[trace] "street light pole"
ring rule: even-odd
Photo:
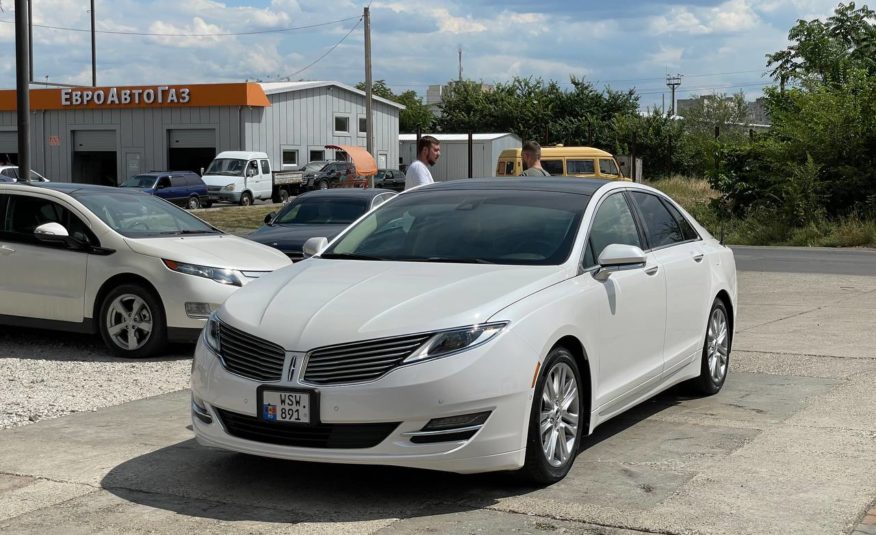
[[[96,81],[96,49],[95,26],[95,21],[94,0],[91,0],[90,4],[91,10],[90,9],[91,23],[91,42],[92,64],[92,86],[95,87],[97,86]]]
[[[28,11],[28,0],[15,0],[16,58],[16,81],[17,115],[18,159],[19,175],[28,181],[30,177],[29,144],[29,115],[30,111],[29,96],[29,49],[28,28],[29,24]]]

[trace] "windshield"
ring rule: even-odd
[[[402,195],[383,205],[361,221],[323,254],[323,258],[367,258],[380,260],[488,263],[534,265],[558,265],[568,258],[582,217],[590,196],[557,192],[486,190],[426,191]]]
[[[345,198],[309,197],[305,196],[295,201],[282,211],[275,220],[274,224],[348,224],[354,221],[367,211],[368,203],[366,199]]]
[[[237,159],[229,159],[223,158],[213,160],[205,173],[207,175],[243,176],[243,172],[247,164],[247,160]]]
[[[320,170],[328,164],[323,161],[319,161],[315,162],[311,162],[305,165],[303,169],[305,173],[311,172],[315,172]]]
[[[154,184],[156,180],[156,176],[142,175],[132,177],[128,178],[120,187],[146,188],[151,188]]]
[[[117,191],[80,190],[71,194],[105,223],[118,233],[131,238],[143,238],[190,234],[221,234],[221,232],[182,209],[157,197],[140,193]]]

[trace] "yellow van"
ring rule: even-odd
[[[579,147],[551,146],[541,148],[541,166],[552,175],[563,175],[581,177],[592,177],[610,180],[623,180],[630,181],[631,179],[624,177],[617,162],[611,153],[591,147]],[[515,177],[520,175],[523,171],[520,148],[502,150],[500,154],[496,172],[497,177]]]

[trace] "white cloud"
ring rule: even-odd
[[[682,47],[672,47],[660,45],[658,50],[647,55],[646,65],[661,67],[660,66],[676,67],[680,66],[683,54],[685,49]]]
[[[662,15],[651,18],[648,25],[651,33],[656,34],[677,33],[698,35],[716,33],[739,33],[747,31],[757,26],[760,20],[757,14],[752,7],[749,0],[729,0],[718,6],[710,8],[701,8],[682,6],[673,7],[668,15]]]
[[[234,40],[230,37],[214,35],[222,33],[234,33],[217,25],[208,23],[199,17],[195,17],[189,25],[179,25],[162,21],[153,22],[149,27],[149,33],[158,34],[167,34],[167,36],[151,36],[150,39],[156,43],[166,46],[181,48],[210,48],[223,41],[227,42]]]

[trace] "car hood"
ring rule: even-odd
[[[278,343],[289,351],[306,351],[320,346],[476,324],[487,320],[498,311],[529,295],[567,278],[566,270],[559,266],[524,266],[340,260],[314,258],[268,275],[250,283],[243,291],[234,293],[218,314],[223,320],[254,335]]]
[[[346,228],[349,224],[331,225],[333,224],[317,225],[294,224],[287,225],[263,226],[247,236],[248,239],[277,248],[284,251],[301,251],[304,242],[311,237],[324,237],[331,240]]]
[[[290,264],[290,260],[280,251],[240,237],[225,234],[225,235],[184,236],[154,238],[125,238],[126,243],[135,252],[145,255],[205,266],[254,271],[271,271]]]

